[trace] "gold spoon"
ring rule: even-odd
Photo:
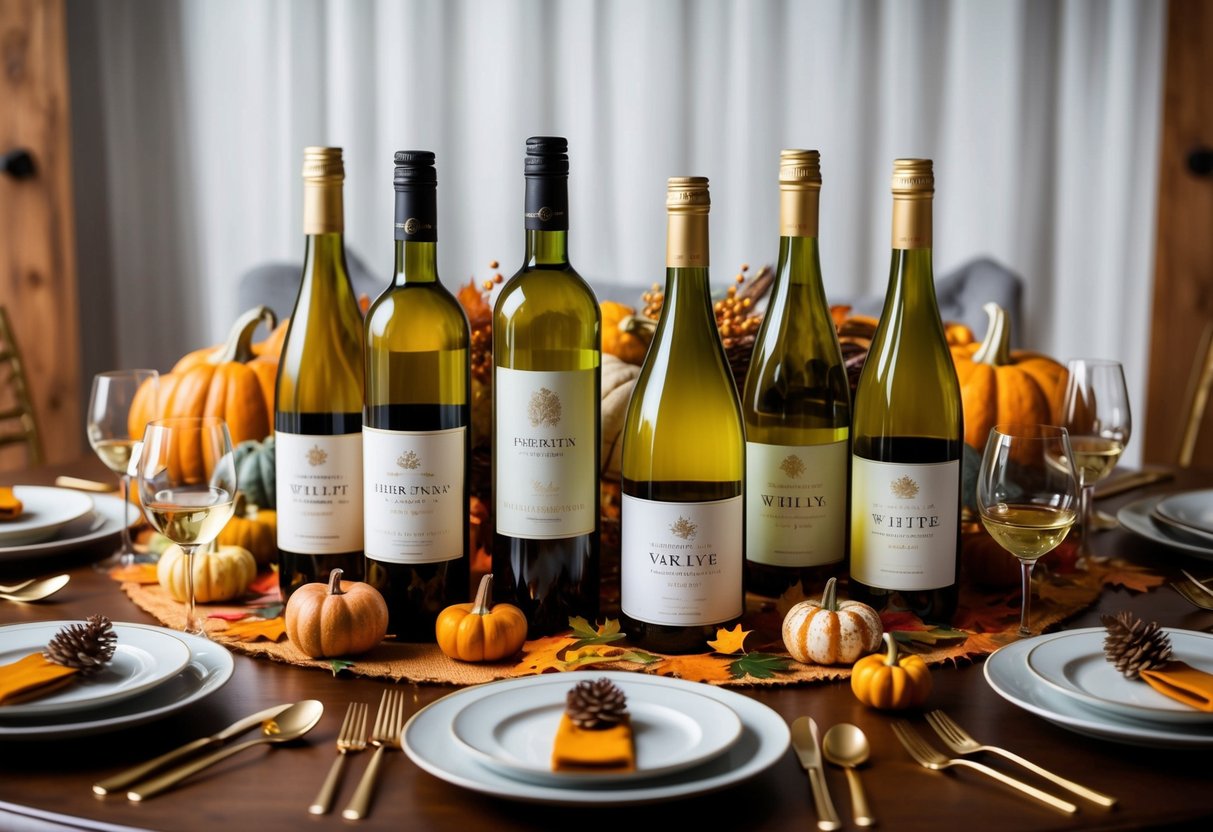
[[[298,739],[309,731],[319,722],[324,710],[322,703],[316,700],[302,700],[283,711],[274,719],[267,720],[262,727],[262,736],[227,747],[169,771],[165,774],[144,782],[128,791],[127,796],[129,800],[137,802],[158,794],[181,780],[239,752],[260,744],[282,743]]]
[[[868,759],[870,750],[866,736],[860,728],[850,723],[840,723],[828,729],[823,738],[823,754],[828,761],[845,769],[851,793],[854,821],[858,826],[867,827],[875,825],[875,818],[871,815],[856,768]]]
[[[19,602],[26,602],[37,601],[48,597],[61,589],[69,582],[70,578],[68,574],[61,574],[56,576],[31,582],[19,587],[13,591],[0,591],[0,599]]]

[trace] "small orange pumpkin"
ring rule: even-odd
[[[648,319],[638,319],[633,308],[614,301],[603,301],[601,305],[602,323],[602,352],[613,355],[631,364],[642,365],[656,324]]]
[[[524,613],[516,606],[504,603],[490,607],[492,573],[482,576],[474,602],[449,606],[440,613],[435,624],[436,639],[443,652],[452,658],[468,662],[495,661],[511,656],[519,650],[526,641],[527,623]]]
[[[379,591],[367,583],[341,581],[342,569],[332,569],[327,584],[318,582],[305,584],[292,592],[285,609],[285,629],[290,641],[309,657],[316,658],[354,655],[366,652],[380,643],[388,631],[388,607]]]
[[[853,665],[851,677],[852,691],[861,702],[871,707],[883,710],[899,710],[921,706],[925,703],[932,689],[932,680],[929,668],[920,656],[910,655],[899,657],[895,638],[889,633],[885,633],[883,637],[888,651],[884,654],[874,654],[861,658]]]

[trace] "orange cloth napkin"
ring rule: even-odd
[[[0,521],[8,521],[18,519],[21,515],[23,511],[23,504],[15,495],[12,488],[0,486]]]
[[[33,653],[13,663],[0,666],[0,705],[9,705],[33,699],[51,692],[72,681],[71,677],[79,671],[75,668],[66,667],[50,661],[43,657],[41,653]]]
[[[1181,661],[1173,661],[1156,670],[1140,670],[1140,677],[1157,691],[1184,704],[1205,712],[1213,712],[1213,675],[1197,669]]]
[[[583,729],[574,724],[567,714],[562,714],[553,746],[552,767],[553,771],[633,771],[635,767],[634,743],[630,722],[626,719],[618,725],[604,729]]]

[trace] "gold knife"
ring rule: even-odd
[[[841,828],[840,820],[830,796],[823,769],[817,727],[815,721],[808,717],[798,717],[791,726],[791,741],[801,765],[807,771],[819,819],[817,825],[820,830],[836,830]]]
[[[211,736],[198,739],[147,762],[134,767],[93,785],[93,792],[98,795],[105,795],[122,790],[126,787],[143,779],[153,772],[197,751],[208,747],[220,745],[230,739],[273,719],[294,703],[286,703],[271,707],[245,717]]]

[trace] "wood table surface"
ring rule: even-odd
[[[376,703],[389,683],[235,656],[235,673],[225,687],[195,705],[149,724],[102,735],[61,741],[0,742],[0,830],[19,832],[54,829],[256,830],[260,832],[306,829],[428,830],[623,829],[642,821],[647,828],[686,830],[693,824],[731,829],[812,830],[816,819],[807,780],[791,749],[771,769],[729,789],[670,802],[633,807],[557,807],[489,797],[445,782],[419,769],[402,752],[388,755],[370,817],[357,823],[343,820],[339,813],[371,755],[353,756],[334,813],[319,818],[305,812],[335,756],[335,739],[348,701]],[[873,752],[861,775],[880,828],[895,830],[980,830],[1205,828],[1213,817],[1213,750],[1181,751],[1138,747],[1085,737],[1052,724],[1005,701],[987,685],[979,662],[957,668],[936,667],[930,706],[943,709],[984,743],[1005,746],[1052,770],[1119,798],[1119,806],[1107,811],[1076,797],[1079,813],[1067,818],[971,771],[931,772],[914,764],[889,729],[891,717],[858,704],[846,681],[790,687],[734,688],[774,709],[789,722],[801,715],[813,716],[822,730],[843,720],[859,725],[869,736]],[[276,749],[258,748],[233,757],[157,797],[136,805],[121,797],[98,798],[91,793],[92,782],[223,727],[241,716],[271,705],[307,698],[319,699],[327,707],[322,720],[301,745]],[[115,583],[89,565],[114,547],[113,540],[100,549],[32,563],[0,562],[0,582],[66,567],[72,583],[47,603],[23,605],[0,601],[0,624],[78,618],[101,612],[118,621],[157,623],[130,602]],[[1125,609],[1166,626],[1206,631],[1213,626],[1213,614],[1196,610],[1165,585],[1147,594],[1106,590],[1097,606],[1067,621],[1067,629],[1099,625],[1099,614]],[[1178,576],[1180,567],[1213,574],[1212,564],[1157,545],[1120,529],[1097,534],[1096,551],[1126,556]],[[101,465],[83,460],[73,465],[0,476],[8,483],[49,483],[62,472],[104,480]],[[826,779],[846,828],[854,828],[844,772],[827,765]],[[401,684],[412,707],[419,707],[452,691],[448,686]],[[1069,795],[990,755],[979,755],[985,762],[1064,796]],[[1213,477],[1183,472],[1156,492],[1208,484]],[[1107,511],[1150,492],[1140,490],[1100,504]],[[942,744],[920,723],[934,745]]]

